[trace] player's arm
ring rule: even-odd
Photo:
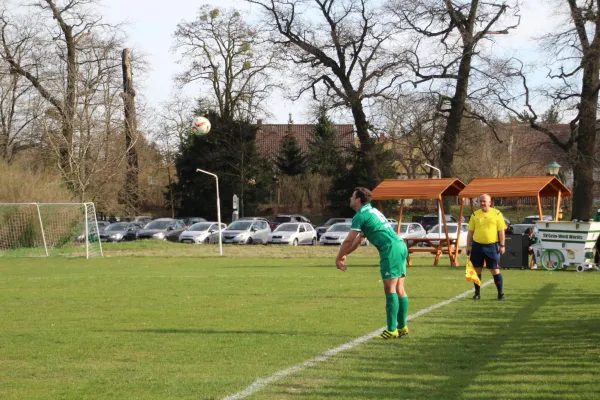
[[[346,238],[340,247],[338,254],[336,258],[336,265],[339,270],[345,271],[346,269],[344,262],[347,255],[354,250],[352,247],[357,240],[360,244],[360,232],[355,230],[351,230]]]
[[[356,241],[359,245],[361,240],[360,232],[355,230],[351,230],[346,238],[342,244],[338,253],[337,259],[342,259],[340,258],[349,254],[359,246],[354,244]]]
[[[358,232],[358,233],[355,238],[351,245],[351,246],[347,254],[349,254],[353,252],[355,250],[363,243],[365,239],[360,232],[356,231],[350,231],[353,232]]]

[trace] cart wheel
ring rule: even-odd
[[[541,263],[543,267],[547,270],[552,271],[563,268],[563,262],[564,260],[561,252],[556,250],[549,249],[542,252],[541,259]]]

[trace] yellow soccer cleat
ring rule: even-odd
[[[399,329],[393,330],[395,331],[390,331],[386,329],[381,333],[381,334],[379,337],[386,340],[389,339],[394,339],[400,337],[398,330]]]
[[[399,335],[398,337],[406,336],[409,335],[409,330],[407,326],[404,327],[398,330]]]

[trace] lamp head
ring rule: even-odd
[[[552,162],[552,163],[547,165],[548,169],[550,175],[557,176],[561,167],[557,162]]]

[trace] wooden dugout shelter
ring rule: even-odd
[[[442,199],[445,196],[457,196],[466,186],[461,180],[454,178],[445,178],[441,179],[429,179],[399,180],[395,179],[385,180],[378,185],[372,192],[372,200],[379,200],[379,208],[382,209],[381,200],[400,200],[400,208],[398,222],[398,234],[400,229],[402,220],[404,203],[404,199],[437,199],[440,207],[442,216],[442,221],[446,238],[439,238],[437,246],[432,244],[430,239],[410,239],[413,244],[419,242],[426,242],[432,245],[433,249],[409,247],[409,253],[418,252],[429,252],[435,254],[434,266],[437,266],[441,255],[445,253],[449,255],[451,266],[458,266],[458,254],[459,250],[458,245],[460,237],[460,222],[458,228],[456,241],[448,237],[448,229]],[[464,202],[464,198],[461,202],[460,212],[460,216],[458,221],[462,221]],[[408,261],[410,266],[410,258]]]
[[[467,198],[471,199],[480,197],[483,194],[489,194],[492,198],[505,197],[537,197],[538,212],[541,220],[543,215],[541,203],[541,197],[556,197],[559,206],[561,198],[571,196],[571,191],[557,178],[553,176],[535,176],[533,177],[514,177],[492,178],[475,178],[460,192],[459,197],[463,199]],[[560,208],[558,205],[552,218],[557,222]],[[471,200],[471,212],[475,211]]]

